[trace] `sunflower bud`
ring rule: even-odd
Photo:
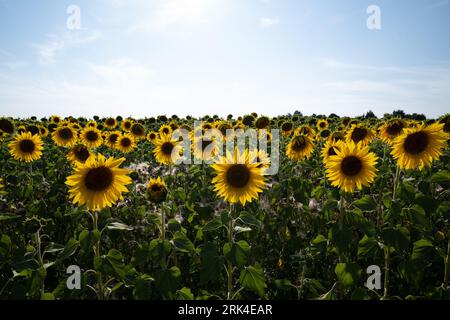
[[[163,180],[159,177],[156,179],[150,179],[149,183],[148,184],[146,193],[147,197],[150,201],[155,203],[158,204],[166,200],[167,194],[167,189],[165,184]]]

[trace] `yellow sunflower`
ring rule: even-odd
[[[145,139],[146,135],[145,129],[143,125],[137,122],[132,125],[130,132],[134,137],[137,140]]]
[[[155,203],[158,204],[162,202],[166,199],[167,193],[167,188],[165,182],[159,177],[155,178],[157,179],[150,179],[147,185],[147,188],[146,193],[147,197],[150,201]]]
[[[325,119],[319,119],[316,124],[316,126],[318,129],[319,130],[323,130],[329,127],[327,126],[329,125],[327,120]]]
[[[206,161],[210,160],[219,154],[220,150],[219,145],[213,138],[209,138],[206,136],[201,136],[199,137],[192,137],[192,148],[194,156],[197,159]]]
[[[450,138],[450,114],[448,114],[444,116],[439,120],[439,123],[443,124],[443,130],[447,135],[448,138]]]
[[[311,139],[315,139],[314,138],[316,134],[315,130],[309,126],[308,125],[304,125],[304,126],[299,127],[294,130],[294,135],[306,135],[310,137]]]
[[[346,192],[353,192],[355,188],[362,189],[362,186],[369,186],[375,178],[377,169],[375,167],[377,160],[376,155],[369,151],[369,146],[364,146],[360,143],[356,144],[352,141],[340,144],[339,149],[335,148],[336,155],[329,156],[325,163],[327,177],[330,181],[332,186],[338,187]]]
[[[169,124],[165,124],[161,126],[158,131],[160,136],[170,136],[172,133],[172,129]]]
[[[243,205],[253,200],[258,198],[258,194],[262,192],[265,187],[265,178],[263,174],[264,169],[258,167],[258,163],[250,163],[250,159],[248,149],[240,153],[235,149],[233,155],[228,151],[226,157],[222,157],[211,167],[215,170],[216,176],[211,180],[214,185],[214,189],[218,195],[225,200],[233,204],[239,202]]]
[[[88,121],[85,127],[88,128],[97,128],[97,124],[98,125],[96,121],[95,120],[91,120],[89,121]]]
[[[11,154],[14,158],[16,160],[27,162],[31,162],[39,159],[42,155],[43,143],[39,135],[33,135],[27,131],[16,136],[13,141],[10,142],[8,146]]]
[[[69,126],[58,126],[52,133],[52,138],[56,145],[62,147],[71,147],[75,145],[78,139],[77,132]]]
[[[286,154],[289,159],[297,161],[300,161],[310,157],[314,150],[314,145],[312,140],[309,136],[305,135],[298,135],[293,137],[289,143],[286,148]]]
[[[125,186],[132,183],[132,179],[128,176],[129,170],[118,167],[125,161],[125,158],[115,159],[113,157],[106,159],[103,155],[99,154],[90,158],[83,164],[78,164],[75,168],[75,173],[67,178],[66,183],[69,187],[69,198],[73,200],[74,204],[85,205],[90,210],[101,210],[106,207],[110,207],[118,201],[123,199],[123,193],[129,192]]]
[[[54,115],[52,117],[51,115],[50,122],[52,123],[59,124],[62,120],[60,116]]]
[[[181,157],[182,148],[179,142],[175,140],[172,140],[170,136],[162,134],[155,142],[155,147],[153,150],[153,152],[157,162],[168,165],[176,163]]]
[[[375,137],[374,131],[360,124],[353,124],[347,133],[346,136],[347,141],[351,141],[357,144],[361,142],[364,146],[370,143]]]
[[[128,118],[128,119],[123,120],[121,124],[122,129],[127,132],[129,132],[131,129],[131,127],[134,122],[132,119]]]
[[[106,119],[105,118],[104,125],[106,128],[111,130],[117,127],[117,120],[114,118],[110,117]]]
[[[44,138],[48,136],[49,132],[47,128],[42,126],[39,127],[40,132],[40,136]]]
[[[105,139],[105,144],[110,148],[115,148],[118,140],[121,135],[122,134],[118,131],[112,131],[108,133],[107,132]]]
[[[435,123],[428,126],[421,125],[415,128],[410,128],[404,129],[402,134],[396,138],[394,140],[392,144],[392,154],[397,163],[400,168],[409,169],[422,169],[427,166],[430,166],[433,161],[438,159],[442,153],[442,149],[446,146],[446,135],[443,131],[444,124]]]
[[[328,139],[330,140],[327,140],[323,148],[321,153],[324,160],[324,162],[326,162],[330,156],[338,155],[337,154],[335,149],[340,150],[340,144],[343,142],[339,140]]]
[[[134,136],[128,133],[124,134],[119,136],[117,141],[115,145],[116,149],[124,153],[128,153],[134,150],[136,146],[136,142]]]
[[[80,138],[83,144],[90,148],[96,148],[102,145],[103,141],[101,131],[94,127],[86,127],[81,131]]]
[[[152,143],[154,143],[158,137],[158,133],[154,131],[152,131],[147,134],[147,140]]]
[[[281,131],[283,136],[288,136],[292,133],[293,127],[293,123],[290,121],[286,121],[282,123],[281,127]]]
[[[67,155],[67,158],[74,164],[80,163],[82,164],[86,162],[92,155],[88,148],[81,144],[77,144],[79,145],[76,145],[70,149]]]
[[[403,133],[403,129],[407,127],[407,123],[404,120],[400,119],[393,119],[386,122],[379,127],[379,135],[382,141],[391,144],[396,137]]]

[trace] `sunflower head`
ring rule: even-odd
[[[166,200],[167,194],[167,188],[165,182],[159,177],[155,178],[157,179],[150,179],[147,185],[146,195],[149,200],[154,203],[158,204]]]
[[[131,131],[130,129],[131,134],[135,137],[136,140],[144,139],[146,134],[144,126],[142,124],[135,122],[131,127]]]
[[[86,125],[87,128],[97,128],[98,125],[96,121],[95,120],[91,120],[87,122]]]
[[[158,133],[154,131],[150,131],[147,135],[147,139],[149,142],[154,143],[158,137]]]
[[[31,162],[39,159],[42,155],[43,143],[39,135],[33,135],[29,132],[25,132],[17,135],[10,143],[8,147],[11,155],[17,160],[27,162]]]
[[[290,121],[286,121],[281,124],[281,130],[283,135],[286,136],[290,134],[293,129],[293,123]]]
[[[114,118],[111,117],[107,118],[104,122],[104,126],[108,129],[113,129],[117,127],[117,120]]]
[[[360,143],[364,145],[366,145],[370,143],[375,137],[375,136],[374,132],[370,129],[362,125],[358,124],[353,124],[348,132],[346,136],[347,140],[350,141],[354,142],[356,144]]]
[[[52,115],[50,119],[50,122],[53,123],[58,124],[62,121],[61,117],[56,115]]]
[[[100,130],[99,130],[95,127],[90,127],[88,126],[82,130],[80,136],[81,140],[85,146],[92,148],[96,148],[102,145],[103,141],[102,135]]]
[[[115,148],[118,140],[121,135],[122,134],[118,131],[112,131],[108,133],[107,133],[105,137],[105,143],[108,147],[113,148]]]
[[[376,155],[374,153],[370,152],[368,146],[364,146],[360,143],[356,144],[351,141],[346,143],[340,143],[339,148],[334,148],[336,155],[329,156],[325,161],[326,172],[332,186],[338,187],[346,192],[353,192],[355,188],[362,189],[363,186],[369,186],[373,181],[376,175],[376,169],[375,167],[377,159]]]
[[[47,128],[43,126],[41,126],[39,127],[40,135],[41,137],[45,137],[48,136],[49,132]]]
[[[307,135],[311,138],[313,139],[315,137],[316,133],[314,129],[308,125],[303,125],[303,126],[296,128],[294,132],[295,135]]]
[[[379,129],[380,138],[385,142],[390,144],[398,136],[402,134],[403,130],[403,129],[407,127],[407,123],[404,120],[400,119],[391,119],[385,123],[380,126]]]
[[[423,168],[431,165],[432,161],[437,160],[442,153],[442,149],[446,146],[447,135],[442,131],[444,124],[440,123],[434,123],[428,126],[423,126],[423,125],[413,128],[404,129],[402,134],[393,140],[392,147],[392,154],[397,163],[400,168],[409,169],[423,169]]]
[[[117,141],[115,145],[116,148],[124,153],[128,153],[134,150],[136,146],[136,142],[134,137],[133,135],[129,133],[125,133],[125,134],[119,136]]]
[[[325,119],[319,119],[316,124],[316,126],[319,131],[328,128],[328,121]]]
[[[86,162],[91,156],[89,149],[85,146],[81,144],[78,144],[71,148],[68,153],[67,156],[69,160],[70,161],[74,164],[82,163],[80,164],[82,164]]]
[[[301,134],[293,137],[287,146],[286,150],[286,154],[289,159],[297,161],[300,161],[310,157],[314,150],[314,145],[311,138],[306,135]]]
[[[265,187],[264,169],[259,167],[258,168],[259,163],[252,163],[247,149],[241,152],[236,148],[233,155],[228,151],[226,156],[219,159],[212,166],[216,174],[212,181],[215,190],[219,197],[233,204],[239,202],[243,205],[253,200],[258,198],[258,194],[262,192]]]
[[[0,118],[0,132],[3,132],[7,134],[13,134],[15,130],[15,128],[14,123],[10,120],[6,118]]]
[[[64,126],[59,125],[52,133],[52,138],[56,145],[62,147],[71,147],[75,145],[78,139],[78,136],[76,131],[70,126]]]
[[[165,124],[161,126],[158,131],[160,136],[170,136],[172,133],[172,129],[169,124]]]
[[[340,150],[340,144],[344,143],[341,141],[343,140],[339,140],[337,141],[332,139],[328,139],[325,144],[323,148],[321,153],[324,160],[325,161],[327,161],[329,157],[336,155],[337,155],[336,150]]]
[[[78,164],[75,168],[75,173],[67,178],[66,183],[69,187],[69,197],[73,200],[74,204],[85,205],[90,210],[98,211],[111,206],[124,198],[122,194],[128,191],[126,186],[132,183],[131,179],[128,175],[130,170],[120,168],[120,166],[125,160],[125,158],[116,159],[112,158],[105,159],[104,155],[99,154],[90,158],[83,164]]]
[[[132,126],[134,122],[132,119],[128,118],[128,119],[123,120],[121,124],[122,130],[127,131],[125,132],[129,132],[130,131]]]
[[[171,137],[163,134],[155,141],[155,146],[153,152],[157,162],[167,165],[176,164],[181,157],[182,148],[179,142],[175,140],[171,139]]]

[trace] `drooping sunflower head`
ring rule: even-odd
[[[117,120],[114,118],[110,117],[106,119],[105,118],[104,125],[107,129],[113,129],[117,127]]]
[[[325,144],[323,148],[321,153],[324,161],[325,163],[331,155],[332,156],[337,155],[336,150],[340,150],[340,144],[344,143],[341,141],[343,140],[339,140],[337,141],[332,139],[328,139]]]
[[[242,121],[244,125],[249,127],[253,126],[253,125],[255,121],[255,119],[253,115],[247,115],[243,117]]]
[[[115,159],[111,157],[107,159],[99,153],[97,156],[92,156],[83,164],[78,164],[75,168],[75,173],[67,178],[66,183],[69,187],[69,197],[73,200],[74,204],[85,205],[90,210],[98,211],[111,206],[124,198],[122,194],[128,192],[126,186],[132,183],[132,179],[128,176],[129,170],[120,168],[120,166],[125,160],[125,158]]]
[[[62,147],[71,147],[75,145],[78,139],[78,136],[76,131],[70,126],[58,126],[52,133],[52,138],[56,145]]]
[[[316,126],[319,131],[328,128],[328,124],[329,125],[327,120],[325,119],[319,119],[316,124]]]
[[[91,153],[87,147],[81,144],[79,144],[74,146],[68,151],[67,157],[73,164],[77,164],[79,163],[83,164],[91,157]]]
[[[287,136],[292,132],[293,128],[293,123],[290,121],[286,121],[282,123],[281,126],[282,135]]]
[[[116,147],[116,144],[118,140],[121,135],[120,131],[119,131],[115,130],[117,131],[112,131],[106,134],[105,139],[105,143],[108,147],[113,149],[114,148]]]
[[[336,142],[339,141],[343,141],[345,140],[345,136],[342,131],[336,131],[331,134],[330,139]]]
[[[270,124],[270,119],[266,116],[262,116],[258,118],[257,118],[255,122],[255,127],[258,129],[266,129]]]
[[[443,124],[443,131],[447,134],[449,139],[450,139],[450,114],[448,114],[444,116],[439,120],[439,123]]]
[[[166,199],[168,191],[165,182],[159,177],[155,178],[157,179],[150,179],[147,185],[146,194],[147,198],[152,202],[158,204],[162,202]]]
[[[403,129],[407,127],[407,123],[404,120],[400,119],[391,119],[385,123],[380,126],[379,129],[380,138],[385,142],[390,144],[397,137],[403,132]]]
[[[80,138],[84,145],[85,145],[90,148],[96,148],[102,145],[103,141],[101,131],[94,127],[88,127],[88,126],[82,130],[80,136]]]
[[[116,149],[117,149],[124,153],[128,153],[134,150],[136,146],[136,142],[134,137],[133,135],[129,133],[125,133],[125,134],[119,136],[117,141],[115,145]]]
[[[130,131],[132,126],[134,122],[132,119],[128,118],[128,119],[123,120],[121,124],[122,130],[127,131],[125,132],[129,132]]]
[[[402,134],[393,140],[392,145],[392,154],[397,163],[400,168],[409,169],[422,169],[427,166],[430,166],[433,161],[438,159],[442,153],[442,149],[446,146],[446,135],[442,129],[445,124],[434,123],[428,126],[421,125],[420,127],[404,129]]]
[[[295,129],[294,134],[295,135],[306,135],[310,137],[311,139],[315,139],[314,138],[316,134],[316,133],[314,129],[308,125],[304,125]]]
[[[10,120],[6,118],[0,118],[0,131],[5,133],[8,134],[13,134],[15,130],[15,128],[14,123]]]
[[[40,131],[38,126],[34,124],[30,124],[26,126],[26,131],[31,133],[33,135],[40,135]]]
[[[259,193],[261,193],[265,187],[264,169],[258,167],[259,163],[251,163],[248,150],[240,152],[235,148],[234,155],[227,151],[227,155],[218,159],[216,163],[212,165],[216,175],[212,180],[215,190],[219,197],[223,198],[224,200],[233,204],[239,202],[243,205],[258,198]]]
[[[29,132],[24,132],[18,135],[8,144],[10,154],[17,160],[25,162],[31,162],[39,159],[42,155],[43,143],[39,135],[33,135]]]
[[[286,148],[286,154],[289,159],[296,161],[300,161],[305,159],[311,157],[314,150],[314,144],[312,140],[309,136],[305,135],[296,135],[290,141]]]
[[[329,156],[325,163],[327,176],[330,181],[332,186],[338,187],[342,190],[349,193],[353,192],[355,188],[362,189],[363,186],[369,186],[375,178],[376,174],[376,167],[377,158],[375,154],[369,151],[369,147],[365,146],[360,143],[356,144],[350,140],[349,142],[340,144],[339,149],[335,148],[336,155]]]
[[[180,143],[177,141],[170,138],[172,137],[162,134],[155,142],[155,146],[153,152],[157,162],[167,165],[176,164],[181,157],[182,148]]]
[[[154,131],[150,131],[147,135],[147,139],[149,142],[154,143],[158,137],[158,133]]]
[[[131,131],[131,133],[137,141],[138,140],[145,139],[145,136],[146,134],[144,126],[142,124],[135,122],[131,127],[130,133]]]
[[[347,132],[346,137],[347,141],[351,141],[355,143],[356,144],[361,143],[362,145],[366,145],[370,143],[375,137],[374,131],[360,124],[352,124],[352,125],[349,131]]]

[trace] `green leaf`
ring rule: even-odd
[[[100,238],[100,234],[99,230],[91,231],[84,229],[79,235],[79,240],[81,248],[86,252],[88,252],[92,249],[94,245]]]
[[[221,273],[216,271],[222,269],[223,262],[223,258],[218,254],[218,250],[217,246],[213,243],[208,243],[203,247],[201,248],[200,257],[201,255],[200,276],[200,284],[205,284],[211,282],[215,282],[220,279]]]
[[[235,243],[233,243],[231,247],[230,247],[229,243],[226,243],[223,248],[223,252],[226,259],[230,261],[233,265],[240,267],[247,265],[248,255],[250,251],[250,246],[246,241],[242,240]]]
[[[74,254],[78,248],[79,246],[79,242],[75,239],[72,238],[68,240],[68,241],[64,247],[64,248],[60,254],[59,254],[57,259],[58,261],[59,262],[68,258]]]
[[[311,242],[311,245],[314,250],[319,252],[324,253],[327,247],[328,241],[322,234],[318,234]]]
[[[150,243],[149,247],[150,253],[151,258],[155,261],[159,262],[166,256],[170,253],[172,247],[171,243],[167,240],[162,241],[161,239],[153,239]]]
[[[243,269],[240,274],[239,281],[241,285],[245,288],[254,292],[264,299],[265,296],[265,290],[267,286],[265,282],[264,272],[261,267],[257,266],[248,266]]]
[[[55,298],[53,294],[54,293],[47,292],[45,294],[44,292],[41,296],[41,300],[55,300]]]
[[[110,249],[106,257],[107,260],[113,268],[116,273],[118,274],[121,279],[124,279],[125,275],[124,265],[122,253],[116,249]]]
[[[401,199],[406,202],[409,203],[413,202],[415,198],[415,194],[416,192],[414,186],[410,183],[406,181],[403,181],[400,185],[398,191],[399,191],[398,194]]]
[[[371,258],[369,257],[373,258],[374,257],[377,250],[379,250],[378,242],[373,238],[366,235],[364,235],[364,237],[359,241],[358,246],[358,250],[357,255],[358,259]]]
[[[422,239],[415,242],[414,243],[413,250],[411,258],[413,261],[422,260],[428,260],[430,257],[435,251],[435,249],[431,241],[424,239]]]
[[[107,228],[111,230],[122,230],[129,231],[133,230],[133,228],[125,224],[118,222],[113,222],[109,224],[108,224]]]
[[[177,299],[180,300],[194,300],[194,295],[191,290],[190,288],[184,287],[183,288],[177,291]]]
[[[258,228],[262,226],[262,222],[255,217],[256,216],[245,211],[243,211],[239,216],[239,220],[240,220],[245,224],[251,226],[258,227]]]
[[[353,204],[360,209],[366,211],[371,211],[376,209],[376,204],[373,199],[370,195],[366,195],[361,198],[355,201]]]
[[[410,239],[409,232],[405,227],[398,227],[386,228],[381,231],[381,238],[383,241],[383,243],[389,246],[393,247],[398,250],[404,250],[408,249]]]
[[[442,171],[439,171],[432,176],[430,180],[431,182],[439,184],[443,186],[450,186],[450,171],[444,170],[440,170]]]
[[[160,269],[155,272],[155,282],[156,286],[164,299],[173,299],[175,293],[179,285],[179,282],[181,277],[181,273],[178,267],[174,266],[169,269]]]
[[[361,275],[362,271],[358,264],[350,262],[351,263],[338,263],[335,268],[335,273],[339,281],[344,284],[344,286],[348,287],[352,286],[356,284]]]
[[[202,231],[208,232],[216,230],[222,227],[223,226],[222,219],[220,216],[218,216],[208,222],[202,229],[204,230]]]
[[[194,245],[190,240],[183,232],[179,231],[177,232],[176,232],[172,241],[175,248],[178,251],[187,253],[195,250],[195,246]]]

